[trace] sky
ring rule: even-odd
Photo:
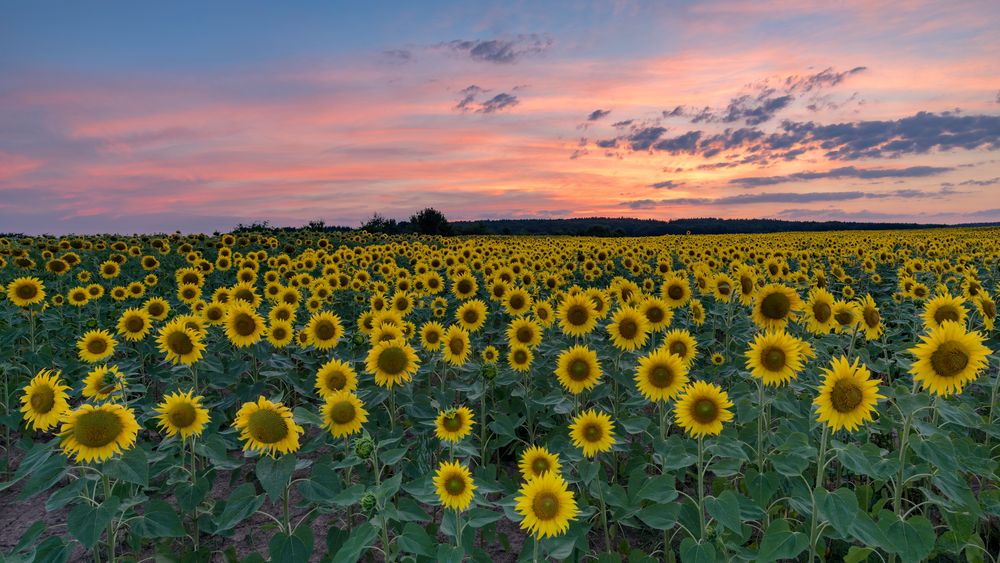
[[[261,219],[285,227],[317,220],[356,227],[375,213],[400,219],[431,205],[453,220],[608,216],[664,219],[702,217],[949,223],[1000,221],[1000,4],[994,0],[809,2],[798,0],[495,2],[216,2],[0,2],[0,233],[210,232]]]

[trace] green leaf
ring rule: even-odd
[[[38,470],[52,455],[55,451],[54,445],[55,439],[47,443],[39,442],[32,447],[21,461],[12,479],[9,481],[0,484],[0,491],[5,490],[15,484],[26,476],[35,474]],[[62,458],[61,455],[56,458]],[[65,465],[64,459],[62,464]]]
[[[905,561],[922,561],[929,555],[934,546],[936,539],[933,524],[923,516],[914,516],[907,520],[902,520],[888,512],[887,519],[879,521],[879,527],[884,530],[891,543],[891,551],[898,554]]]
[[[60,455],[47,457],[36,465],[34,465],[29,477],[23,488],[18,496],[19,499],[27,499],[33,497],[38,494],[51,490],[55,484],[62,480],[64,476],[68,473],[68,469],[65,456]],[[19,479],[15,478],[14,483]]]
[[[163,500],[155,499],[145,503],[143,516],[140,522],[141,535],[146,538],[181,537],[185,535],[183,524],[175,509]]]
[[[291,536],[280,531],[272,537],[268,545],[269,553],[273,563],[296,563],[309,560],[312,553],[313,543],[313,535],[310,526],[299,526]]]
[[[469,511],[467,518],[467,525],[473,528],[479,528],[500,520],[503,518],[503,513],[483,508],[478,508],[478,507]]]
[[[856,519],[859,508],[855,493],[849,489],[842,487],[828,494],[823,488],[816,491],[819,509],[821,516],[832,525],[835,530],[844,536],[849,536],[852,524]]]
[[[118,458],[108,463],[109,476],[144,487],[148,487],[149,475],[149,462],[145,451],[140,447],[133,447]]]
[[[264,497],[257,494],[254,486],[250,483],[245,483],[232,491],[224,504],[221,514],[215,519],[216,531],[221,532],[232,528],[256,512],[264,502]]]
[[[46,523],[40,520],[33,523],[21,536],[18,542],[10,551],[11,554],[19,552],[30,545],[32,545],[46,528]]]
[[[808,467],[810,463],[810,459],[796,452],[790,452],[788,453],[779,453],[771,455],[768,459],[776,471],[781,474],[788,477],[798,477],[802,475]]]
[[[681,505],[673,502],[668,504],[657,504],[640,510],[636,515],[643,523],[652,528],[659,530],[669,530],[676,524]]]
[[[397,515],[400,521],[409,522],[423,522],[431,519],[430,515],[414,500],[410,497],[406,496],[401,496],[396,504]]]
[[[809,547],[809,537],[803,533],[791,531],[787,520],[779,519],[774,521],[765,531],[761,541],[757,556],[758,563],[769,562],[784,559],[793,559]]]
[[[33,563],[66,563],[70,558],[76,546],[75,542],[65,542],[60,536],[53,536],[44,540],[36,547],[34,555]]]
[[[682,563],[716,563],[716,552],[714,546],[707,542],[697,541],[690,537],[686,537],[680,544],[680,554]]]
[[[279,500],[287,487],[295,470],[296,462],[295,456],[291,454],[285,454],[275,459],[268,456],[261,457],[256,464],[256,474],[259,481],[272,502]]]
[[[175,496],[181,509],[186,512],[192,511],[203,501],[207,494],[209,487],[207,480],[203,479],[199,479],[194,485],[187,483],[181,483],[177,485]]]
[[[709,497],[705,499],[706,508],[709,514],[714,518],[724,527],[738,534],[741,533],[741,521],[740,506],[738,496],[733,490],[728,489],[716,497]]]
[[[107,526],[118,512],[120,501],[117,497],[112,497],[96,507],[82,503],[75,506],[70,512],[67,518],[67,526],[70,533],[80,541],[87,548],[93,547],[101,537]]]
[[[390,450],[379,454],[379,461],[385,465],[394,465],[400,461],[406,454],[408,450],[404,447]]]
[[[636,495],[638,500],[646,500],[658,503],[669,503],[676,499],[679,495],[675,485],[675,478],[670,475],[660,475],[645,480]]]
[[[747,471],[744,481],[749,495],[759,506],[765,507],[778,489],[779,485],[779,477],[773,473],[769,472],[762,474],[758,473],[754,468]]]
[[[350,535],[337,552],[333,555],[332,560],[338,562],[356,562],[364,550],[369,547],[372,541],[378,534],[378,529],[367,522],[365,522],[351,531]]]
[[[424,528],[412,522],[404,526],[401,534],[396,538],[396,542],[402,553],[409,553],[426,557],[433,557],[436,552],[437,541],[429,535]]]
[[[860,563],[868,561],[868,556],[875,551],[872,548],[866,547],[851,546],[844,558],[843,563]]]

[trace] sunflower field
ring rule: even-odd
[[[631,238],[385,236],[363,232],[269,231],[195,235],[0,238],[0,366],[3,408],[0,419],[0,561],[683,561],[998,561],[1000,552],[1000,358],[995,297],[1000,291],[1000,230],[996,229],[935,230]]]

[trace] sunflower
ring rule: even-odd
[[[533,446],[524,451],[520,459],[519,466],[520,471],[523,477],[527,480],[537,477],[549,472],[559,475],[561,468],[558,455],[551,452],[543,447]]]
[[[710,286],[713,295],[717,301],[728,303],[732,298],[734,291],[735,281],[728,275],[724,273],[720,273],[715,275],[711,281]]]
[[[165,300],[158,297],[153,297],[144,302],[144,309],[150,316],[153,320],[165,320],[170,311],[170,304]]]
[[[667,401],[675,398],[688,381],[687,369],[680,357],[663,349],[658,349],[640,359],[634,380],[641,395],[648,400],[654,402]]]
[[[452,408],[439,412],[435,422],[436,427],[435,432],[439,439],[450,442],[457,442],[461,440],[470,433],[475,422],[473,412],[468,408],[463,406],[456,408]]]
[[[555,314],[551,304],[546,301],[537,301],[533,307],[534,317],[542,327],[550,327],[553,323],[555,318]]]
[[[224,323],[226,335],[234,345],[241,348],[249,346],[259,341],[265,332],[266,326],[263,318],[257,313],[253,307],[241,299],[237,299],[227,307],[226,317]]]
[[[876,340],[883,334],[884,330],[879,310],[874,300],[870,294],[866,294],[864,298],[860,300],[859,305],[861,309],[861,326],[864,330],[866,340]]]
[[[478,291],[478,285],[475,279],[472,275],[466,274],[454,279],[452,285],[452,291],[458,299],[463,300],[470,298]]]
[[[272,321],[266,331],[266,337],[269,343],[275,348],[283,348],[289,344],[294,338],[295,333],[292,325],[286,321]]]
[[[459,462],[446,462],[441,463],[434,477],[433,482],[442,505],[452,510],[462,511],[468,508],[472,501],[476,486],[473,481],[471,474],[468,468]]]
[[[210,325],[217,326],[224,324],[227,309],[227,305],[218,301],[213,301],[205,305],[205,306],[201,311],[201,318]]]
[[[754,322],[759,326],[766,329],[774,329],[783,328],[794,315],[803,308],[803,304],[797,292],[793,289],[781,284],[772,283],[765,286],[756,293],[753,304],[752,315]]]
[[[967,312],[964,306],[966,300],[960,296],[952,296],[948,294],[941,294],[926,302],[924,308],[923,317],[925,328],[930,329],[940,327],[943,322],[950,321],[964,326]]]
[[[207,409],[201,405],[205,397],[193,395],[193,390],[189,390],[185,393],[178,391],[172,394],[165,395],[162,402],[155,409],[158,414],[158,425],[168,437],[180,434],[181,439],[186,439],[191,436],[200,436],[210,419]]]
[[[136,308],[128,308],[122,314],[117,325],[118,333],[123,335],[126,340],[133,341],[141,341],[147,336],[151,327],[150,315],[144,310]]]
[[[507,292],[504,297],[503,304],[507,313],[513,316],[519,316],[525,314],[531,307],[533,303],[531,297],[528,292],[521,288],[516,288]]]
[[[331,312],[323,311],[313,315],[303,330],[309,333],[309,337],[311,345],[318,349],[323,350],[329,349],[335,347],[344,333],[339,317]]]
[[[84,380],[84,386],[82,392],[83,396],[89,398],[99,401],[105,401],[115,393],[124,394],[125,386],[127,382],[125,377],[116,366],[101,366],[95,368],[88,373]]]
[[[691,299],[691,288],[686,274],[680,273],[675,273],[665,280],[661,286],[661,296],[668,305],[673,308],[678,308],[684,306]]]
[[[876,380],[871,379],[869,370],[857,359],[850,364],[845,356],[832,359],[831,368],[823,370],[824,378],[819,388],[819,394],[813,402],[817,407],[817,420],[828,424],[831,429],[835,431],[845,428],[850,431],[856,430],[863,422],[873,420],[874,408],[878,399],[886,398],[878,393],[879,389]]]
[[[640,305],[639,310],[645,318],[650,331],[657,331],[669,326],[673,318],[673,314],[671,309],[663,299],[652,297],[647,299]]]
[[[91,300],[86,288],[82,287],[76,287],[71,289],[67,292],[66,299],[70,305],[78,307],[83,307]]]
[[[631,351],[641,347],[646,343],[648,336],[648,326],[646,318],[639,310],[628,306],[620,308],[612,317],[612,321],[608,326],[608,331],[612,338],[613,345],[620,350]]]
[[[746,353],[746,368],[751,371],[752,376],[763,381],[764,385],[777,387],[783,385],[796,378],[803,365],[802,342],[781,329],[757,334]]]
[[[69,408],[66,390],[70,388],[63,384],[60,378],[60,372],[43,369],[23,388],[24,394],[21,398],[22,406],[20,410],[23,414],[24,419],[31,429],[45,431],[56,425],[64,414]]]
[[[166,360],[175,364],[179,363],[190,366],[199,360],[205,347],[198,332],[186,326],[182,318],[175,318],[160,329],[159,335],[157,339],[159,350],[166,355]]]
[[[494,346],[490,345],[483,349],[481,353],[481,357],[482,361],[486,364],[494,364],[497,362],[499,354],[498,350]]]
[[[850,301],[836,300],[833,307],[832,315],[837,331],[841,333],[852,333],[858,326],[861,322],[861,308],[857,303]]]
[[[421,344],[424,349],[428,351],[435,351],[440,349],[445,329],[441,324],[434,321],[427,321],[420,329]]]
[[[806,329],[814,334],[827,334],[835,327],[836,322],[833,316],[834,297],[828,290],[821,288],[812,288],[809,293],[804,309],[804,316],[806,323]]]
[[[684,429],[690,436],[698,438],[708,435],[717,435],[722,432],[723,423],[733,419],[733,413],[728,409],[734,405],[729,401],[727,393],[717,385],[701,381],[696,381],[686,387],[681,393],[675,406],[675,422]]]
[[[117,341],[113,339],[108,331],[102,330],[90,330],[84,334],[82,338],[77,342],[77,346],[80,359],[89,363],[95,363],[105,359],[113,355]]]
[[[356,373],[348,363],[338,360],[334,358],[322,365],[317,371],[315,378],[315,387],[319,396],[324,398],[334,393],[342,391],[353,392],[357,389],[358,383],[358,378]]]
[[[83,404],[78,409],[67,412],[62,419],[59,434],[60,445],[67,456],[72,456],[77,463],[94,461],[101,462],[132,447],[136,442],[139,426],[132,410],[121,405],[112,403],[106,403],[101,405]]]
[[[712,354],[711,360],[714,365],[721,365],[725,363],[726,359],[722,353],[717,352]]]
[[[990,353],[990,349],[983,345],[984,338],[980,333],[967,331],[963,325],[950,321],[946,321],[936,327],[932,328],[929,334],[921,337],[922,343],[908,351],[917,357],[910,370],[915,380],[921,382],[922,388],[928,389],[936,395],[947,396],[953,393],[960,393],[965,385],[976,378],[981,370],[987,366],[986,358]]]
[[[533,352],[526,346],[515,345],[510,348],[507,358],[508,363],[513,370],[523,373],[529,371],[533,362],[534,358]]]
[[[395,385],[400,385],[411,380],[413,375],[419,367],[419,360],[414,350],[403,339],[387,340],[374,343],[366,358],[366,370],[373,375],[377,384],[390,389]]]
[[[459,325],[452,325],[446,331],[442,338],[444,359],[450,364],[456,366],[464,365],[470,354],[470,341],[468,332]]]
[[[706,315],[704,307],[700,300],[692,299],[689,303],[690,316],[691,322],[698,327],[703,327],[706,317]]]
[[[21,277],[10,282],[7,286],[7,298],[19,307],[28,307],[42,302],[45,298],[45,294],[44,285],[42,281],[34,277]]]
[[[596,353],[583,345],[576,345],[560,353],[555,373],[561,385],[573,395],[577,395],[596,386],[602,375],[601,367]]]
[[[480,329],[484,325],[487,315],[487,311],[485,303],[478,299],[467,301],[461,304],[455,313],[458,324],[470,332],[474,332]]]
[[[697,354],[697,343],[691,334],[687,330],[679,329],[675,329],[666,333],[661,348],[672,354],[679,356],[684,363],[685,367],[690,368]]]
[[[271,308],[268,314],[268,318],[272,321],[277,320],[281,321],[294,322],[296,315],[296,307],[288,304],[280,303]]]
[[[989,296],[985,294],[978,296],[976,300],[977,307],[983,320],[984,325],[984,329],[988,332],[994,329],[997,316],[997,310],[996,303]]]
[[[583,412],[576,416],[570,427],[570,436],[574,446],[581,448],[585,457],[594,457],[597,453],[610,450],[616,441],[613,435],[614,425],[609,416],[605,413],[592,409]]]
[[[541,342],[542,328],[533,320],[521,317],[516,319],[511,322],[506,332],[508,342],[512,345],[519,345],[534,348],[538,346]]]
[[[591,332],[597,324],[598,316],[593,300],[584,294],[568,295],[560,304],[558,310],[559,323],[564,333],[570,336],[582,336]]]
[[[541,475],[527,480],[520,488],[520,495],[516,500],[515,510],[524,517],[519,526],[533,534],[536,540],[545,537],[553,537],[563,534],[568,530],[569,522],[575,519],[578,513],[578,509],[573,493],[568,490],[567,482],[557,472],[549,471]]]
[[[751,305],[756,292],[758,275],[754,268],[747,265],[741,265],[736,270],[735,274],[738,279],[738,288],[737,292],[741,304],[747,306]]]
[[[251,450],[274,456],[279,453],[289,453],[299,449],[299,436],[304,430],[294,422],[291,410],[282,404],[269,401],[261,395],[256,402],[245,402],[237,413],[233,426],[241,432],[240,439],[244,441],[243,451]]]
[[[326,401],[322,409],[322,416],[324,423],[324,428],[328,429],[334,438],[339,438],[351,435],[361,430],[362,426],[367,420],[368,414],[359,398],[350,391],[336,391],[325,396]]]

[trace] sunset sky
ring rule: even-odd
[[[266,219],[277,225],[299,225],[313,219],[355,227],[376,212],[401,219],[421,207],[435,206],[452,219],[626,216],[647,218],[724,217],[953,223],[1000,220],[1000,3],[993,0],[967,2],[743,0],[715,2],[365,2],[239,2],[5,2],[0,9],[0,232],[69,233],[225,230],[240,222]]]

